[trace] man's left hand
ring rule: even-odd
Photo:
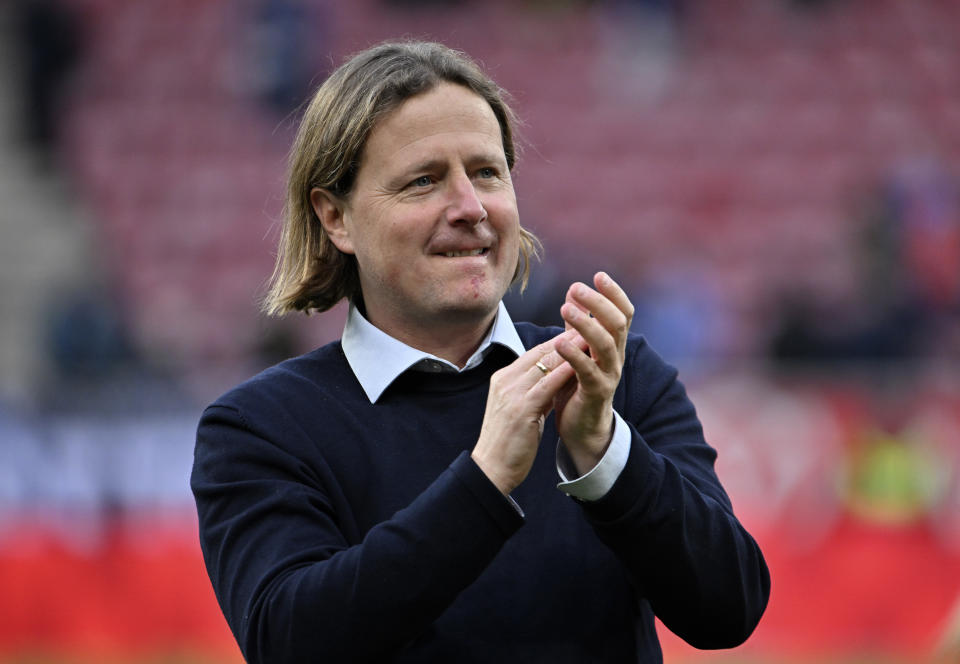
[[[627,336],[635,309],[623,289],[604,272],[598,272],[594,277],[595,289],[580,282],[572,284],[568,290],[561,314],[568,329],[576,329],[581,339],[558,342],[555,349],[575,370],[576,376],[556,398],[555,409],[558,431],[578,472],[584,475],[600,461],[611,439],[613,427],[613,395],[619,383],[624,363]]]

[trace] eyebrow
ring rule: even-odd
[[[431,159],[429,158],[402,169],[402,177],[406,177],[417,172],[429,172],[446,167],[446,160],[437,158]],[[479,152],[469,156],[466,160],[466,165],[471,166],[480,163],[497,163],[506,166],[506,156],[501,152]]]
[[[477,153],[467,159],[467,163],[471,165],[478,163],[495,163],[504,165],[505,167],[507,162],[506,157],[502,150],[501,151],[491,152],[485,152]]]
[[[437,170],[438,168],[445,167],[445,160],[434,158],[436,159],[427,159],[421,162],[417,162],[410,166],[402,169],[404,176],[411,175],[416,172],[428,172]]]

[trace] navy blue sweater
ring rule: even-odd
[[[713,469],[715,451],[705,443],[699,421],[675,373],[638,337],[631,337],[615,407],[631,428],[631,448],[626,467],[609,493],[597,502],[583,503],[558,492],[554,455],[557,435],[552,416],[547,420],[539,454],[527,479],[512,495],[526,513],[522,517],[468,457],[481,427],[490,375],[514,358],[498,346],[479,367],[459,374],[406,372],[371,405],[336,342],[271,368],[224,395],[204,412],[199,427],[191,484],[198,507],[202,553],[220,605],[248,662],[473,662],[520,661],[593,662],[662,662],[653,615],[695,647],[729,648],[745,640],[759,620],[769,595],[769,576],[759,548],[737,520]],[[528,349],[560,331],[517,323],[520,338]]]

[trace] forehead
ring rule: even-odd
[[[380,120],[373,128],[368,138],[365,153],[369,156],[387,157],[418,148],[428,148],[445,139],[470,142],[494,143],[502,150],[502,140],[500,127],[492,108],[485,99],[465,87],[450,83],[442,83],[432,89],[408,99]]]

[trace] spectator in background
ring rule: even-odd
[[[784,295],[780,303],[780,319],[771,343],[772,356],[780,361],[829,362],[911,360],[957,354],[957,334],[960,311],[960,195],[955,177],[935,158],[923,155],[901,162],[865,206],[860,233],[855,242],[853,261],[857,271],[856,291],[841,310],[828,313],[821,305],[829,294],[795,293]]]
[[[306,110],[291,156],[286,215],[274,283],[265,305],[272,312],[327,310],[346,297],[351,304],[342,340],[280,364],[225,395],[204,412],[199,426],[192,483],[197,503],[204,560],[223,611],[248,662],[662,661],[653,616],[698,648],[732,647],[748,637],[766,607],[770,579],[758,546],[737,520],[713,469],[715,458],[677,375],[641,339],[628,333],[633,308],[620,286],[604,272],[569,287],[560,312],[568,330],[513,323],[501,300],[510,285],[526,277],[537,240],[521,227],[511,175],[515,157],[510,111],[498,87],[463,55],[431,43],[391,43],[361,52],[332,74]]]
[[[124,323],[117,307],[99,292],[91,290],[74,293],[51,312],[48,327],[48,348],[59,377],[66,381],[74,381],[87,385],[105,380],[120,367],[131,362],[133,355]]]
[[[623,98],[625,102],[647,104],[654,103],[663,95],[670,83],[682,37],[684,18],[684,3],[680,0],[609,0],[601,3],[596,16],[599,40],[603,47],[596,73],[597,80],[603,84],[606,93]]]
[[[94,412],[103,415],[128,414],[148,409],[153,413],[184,408],[189,404],[179,383],[157,358],[149,358],[140,353],[133,342],[124,312],[117,300],[103,284],[97,284],[61,294],[61,298],[49,306],[45,324],[45,349],[49,357],[51,373],[42,390],[44,409],[50,413]]]
[[[314,53],[322,52],[324,44],[329,38],[328,13],[325,2],[308,4],[300,0],[250,0],[246,13],[246,38],[243,53],[245,83],[259,99],[280,116],[285,116],[294,110],[307,93],[311,85],[311,76],[315,73],[321,74],[312,65]]]
[[[930,155],[919,155],[900,164],[895,170],[886,194],[892,214],[893,232],[899,238],[898,246],[908,286],[925,308],[936,314],[954,310],[960,302],[960,197],[956,177],[945,168],[942,162]]]
[[[902,162],[895,171],[889,187],[889,197],[899,233],[902,259],[908,289],[924,319],[926,351],[934,356],[960,358],[960,186],[957,175],[945,166],[944,162],[931,153],[924,153]]]
[[[77,16],[67,7],[56,0],[21,0],[15,4],[15,16],[23,65],[22,82],[24,93],[23,121],[28,138],[48,162],[54,156],[59,139],[60,117],[66,84],[79,58],[81,50],[81,31]]]

